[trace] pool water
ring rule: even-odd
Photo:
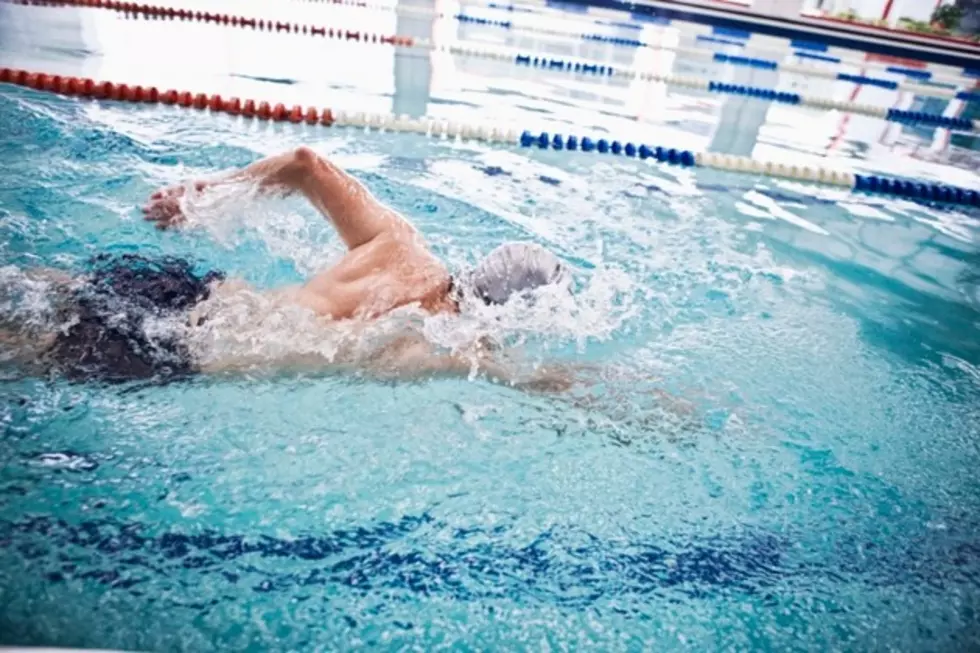
[[[586,362],[606,370],[588,398],[529,394],[479,379],[439,379],[408,384],[357,378],[345,374],[198,379],[164,385],[74,384],[0,368],[0,644],[96,647],[128,650],[965,650],[980,646],[980,214],[741,175],[668,168],[581,153],[507,149],[427,138],[254,123],[195,111],[88,102],[0,86],[0,286],[4,311],[43,310],[44,298],[27,293],[19,270],[38,266],[77,270],[99,252],[177,255],[271,288],[302,279],[343,251],[328,224],[295,200],[201,206],[194,229],[160,234],[143,222],[138,208],[155,188],[307,143],[353,172],[417,225],[454,270],[475,261],[505,239],[546,244],[575,269],[576,298],[529,314],[502,309],[477,326],[524,350],[531,361]],[[976,140],[838,114],[518,69],[502,63],[180,23],[153,24],[99,11],[0,5],[0,66],[481,122],[491,118],[566,132],[632,134],[669,145],[910,175],[978,188]],[[373,31],[499,39],[488,27],[399,18],[394,13],[285,2],[279,10]],[[772,75],[728,70],[714,64],[660,61],[685,75]],[[645,55],[608,45],[575,45],[615,61]],[[444,346],[448,325],[433,318],[422,331]],[[564,48],[559,42],[516,37],[523,48]],[[814,81],[813,89],[848,95],[853,86]]]

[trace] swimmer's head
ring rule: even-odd
[[[501,245],[488,254],[476,267],[458,278],[459,290],[470,293],[490,306],[504,304],[513,297],[525,295],[538,288],[551,286],[569,289],[571,276],[566,267],[558,257],[546,249],[536,244],[515,242]]]

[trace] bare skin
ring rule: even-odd
[[[295,150],[261,160],[223,179],[195,182],[192,187],[199,192],[217,184],[252,181],[264,189],[285,193],[302,193],[333,225],[349,250],[339,262],[315,275],[303,286],[277,291],[278,296],[332,320],[377,318],[401,306],[417,304],[429,313],[456,311],[456,305],[449,296],[449,274],[445,267],[430,251],[422,235],[403,216],[380,202],[353,177],[305,146]],[[160,190],[153,194],[144,209],[145,218],[164,230],[185,222],[180,200],[188,187],[180,185]]]
[[[450,276],[444,265],[431,253],[424,238],[408,220],[373,197],[356,179],[308,148],[303,147],[262,160],[224,177],[165,188],[152,194],[143,209],[145,219],[161,229],[175,228],[186,222],[181,203],[186,192],[199,193],[223,184],[252,183],[269,192],[283,194],[301,193],[331,222],[348,249],[340,261],[297,286],[260,292],[235,279],[214,284],[210,298],[198,304],[188,317],[192,339],[200,317],[213,325],[224,310],[238,308],[255,297],[261,298],[257,317],[261,320],[263,310],[284,306],[297,307],[316,316],[310,334],[314,340],[342,328],[357,338],[358,328],[402,307],[414,305],[430,314],[459,312],[458,304],[450,294]],[[420,334],[397,336],[369,354],[351,361],[307,353],[276,353],[273,358],[242,351],[210,357],[199,365],[199,371],[206,374],[316,373],[346,371],[389,380],[478,375],[532,393],[562,393],[603,375],[602,368],[586,365],[545,365],[529,372],[520,372],[501,354],[476,344],[467,351],[450,354],[440,353]],[[13,363],[23,369],[44,373],[46,354],[57,334],[32,332],[0,321],[0,363]],[[60,271],[41,269],[24,273],[31,280],[48,284],[52,292],[70,288],[77,281]],[[659,391],[657,395],[671,412],[689,416],[694,408]],[[589,408],[597,401],[591,396],[572,398],[574,404]],[[245,337],[262,338],[261,328]]]
[[[332,223],[348,250],[339,262],[317,273],[303,285],[265,292],[275,304],[298,306],[310,310],[326,322],[372,321],[403,306],[416,305],[429,314],[458,312],[458,305],[450,295],[450,276],[444,265],[431,253],[424,238],[408,220],[376,199],[360,182],[329,161],[304,146],[263,160],[222,178],[165,188],[152,194],[143,211],[146,219],[161,229],[175,228],[186,221],[180,201],[189,188],[196,193],[221,184],[248,182],[257,184],[261,189],[282,194],[301,193]],[[530,376],[521,376],[477,346],[468,352],[450,355],[436,353],[426,339],[416,335],[396,338],[367,359],[359,362],[357,371],[387,378],[405,378],[478,374],[529,390],[554,392],[567,390],[573,384],[570,372],[553,368],[540,368]],[[248,356],[231,356],[210,361],[202,366],[205,373],[234,373],[261,368],[277,371],[311,371],[336,366],[336,362],[305,355],[289,355],[258,363]],[[236,293],[249,292],[240,281],[220,283],[211,299],[196,307],[190,323]]]

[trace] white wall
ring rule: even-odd
[[[804,7],[806,3],[802,0],[751,0],[750,9],[761,14],[772,16],[780,16],[796,18]]]

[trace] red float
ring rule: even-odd
[[[100,99],[111,98],[115,88],[112,82],[105,81],[105,82],[96,83],[93,90],[93,97]]]

